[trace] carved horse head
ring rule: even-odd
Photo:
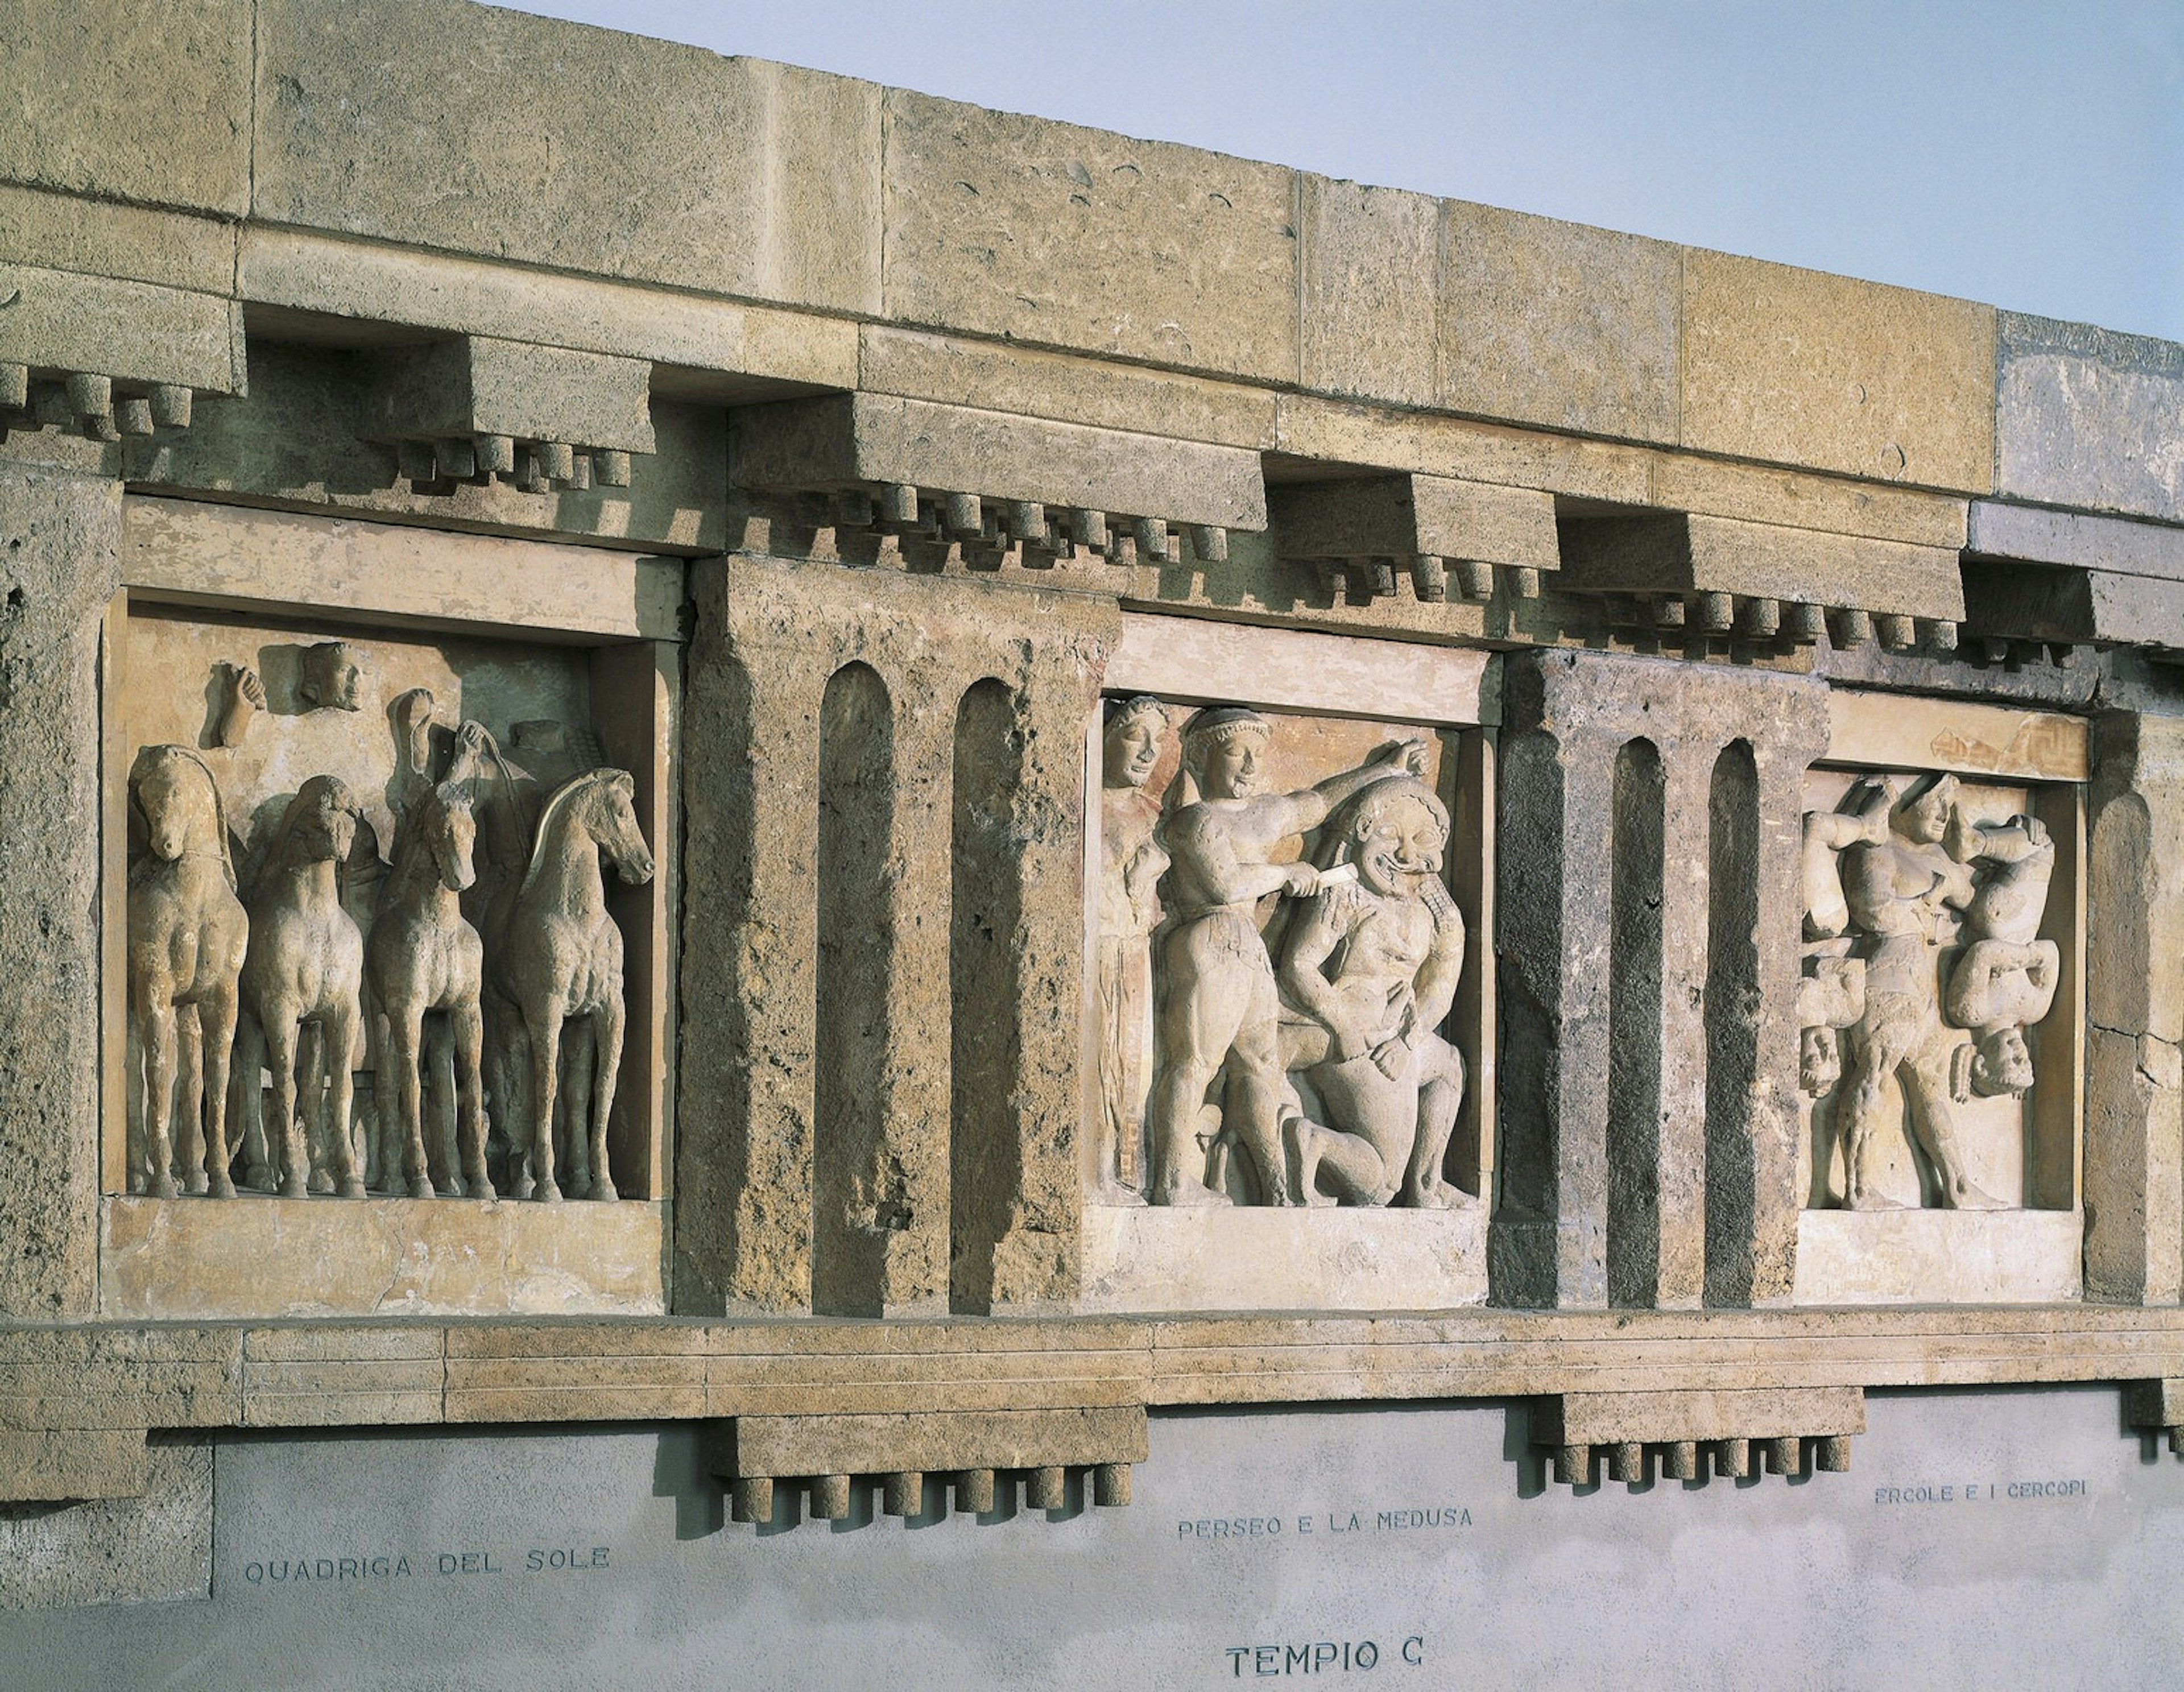
[[[269,873],[318,861],[346,862],[353,848],[362,810],[348,784],[331,774],[309,777],[286,809],[265,858],[265,871]]]
[[[528,894],[553,856],[575,851],[574,841],[587,840],[606,853],[621,880],[632,885],[646,882],[655,872],[655,862],[644,842],[633,809],[633,778],[628,771],[598,768],[570,779],[551,797],[541,815],[537,839],[521,890]]]
[[[216,779],[200,757],[187,748],[171,744],[145,747],[136,757],[130,776],[131,801],[145,826],[152,854],[162,862],[178,862],[187,857],[218,857],[231,889],[237,884],[223,806]]]
[[[429,863],[432,879],[451,893],[466,890],[476,880],[475,854],[477,827],[470,796],[459,783],[446,781],[422,793],[403,821],[400,854],[404,866],[415,871],[417,854],[424,854]]]

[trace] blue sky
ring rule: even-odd
[[[1298,165],[1345,177],[1474,200],[2184,340],[2184,0],[1897,0],[1897,3],[1671,0],[1355,0],[1345,6],[1305,0],[1075,0],[1063,7],[983,0],[820,0],[730,4],[696,0],[538,0],[518,8],[860,76],[984,104]]]

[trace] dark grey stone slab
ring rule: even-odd
[[[2171,581],[2184,581],[2184,527],[1985,501],[1975,501],[1970,508],[1968,551],[1985,555]]]
[[[2184,521],[2184,345],[2018,314],[2002,313],[1999,319],[1996,490],[2004,496]]]
[[[170,1684],[301,1688],[778,1687],[1209,1687],[1312,1673],[1366,1686],[1992,1688],[2033,1685],[2170,1686],[2184,1641],[2173,1576],[2184,1553],[2184,1465],[2123,1427],[2114,1389],[1877,1394],[1848,1475],[1596,1485],[1574,1492],[1549,1483],[1520,1409],[1501,1405],[1160,1416],[1130,1508],[1063,1511],[942,1517],[874,1519],[875,1488],[860,1483],[850,1521],[759,1529],[730,1522],[691,1428],[235,1439],[220,1446],[210,1600],[0,1617],[8,1684],[71,1689]]]

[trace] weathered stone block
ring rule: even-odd
[[[1682,442],[1701,451],[1981,493],[1993,487],[1995,311],[1985,305],[1692,248],[1684,256]]]
[[[1919,490],[1663,451],[1649,454],[1651,505],[1801,530],[1863,537],[1953,551],[1965,546],[1967,501]]]
[[[278,0],[259,8],[260,68],[254,213],[267,220],[739,296],[858,311],[878,306],[880,92],[868,83],[444,0],[373,0],[332,9],[303,0]]]
[[[656,445],[649,411],[650,365],[645,360],[477,336],[383,353],[373,359],[374,376],[366,393],[359,431],[365,438],[393,441],[488,435],[650,454]]]
[[[14,264],[0,264],[0,297],[17,296],[0,318],[0,361],[58,370],[91,371],[138,384],[175,384],[220,394],[241,392],[245,374],[241,307],[214,295]]]
[[[14,1503],[141,1497],[146,1488],[148,1471],[144,1430],[122,1428],[58,1431],[0,1431],[0,1502]]]
[[[1296,380],[1297,253],[1292,172],[1279,167],[890,90],[887,94],[886,315],[900,321],[1111,354],[1135,361],[1287,381]]]
[[[736,420],[732,476],[742,486],[756,488],[820,488],[861,483],[896,484],[1245,530],[1266,527],[1265,497],[1257,454],[919,401],[861,393],[744,409]]]
[[[1449,202],[1442,209],[1443,264],[1438,322],[1440,352],[1439,404],[1457,411],[1637,440],[1673,442],[1678,438],[1681,253],[1669,243],[1468,203]]]
[[[2084,1221],[2075,1211],[2025,1209],[1978,1212],[1919,1208],[1874,1212],[1829,1209],[1804,1211],[1799,1219],[1795,1300],[1810,1305],[1923,1305],[1949,1301],[1978,1304],[2053,1304],[2073,1302],[2080,1296]]]
[[[37,0],[14,0],[0,10],[0,64],[6,65],[11,94],[10,117],[0,136],[0,179],[101,198],[203,209],[234,218],[248,209],[253,8],[239,0],[99,0],[94,4],[58,7]]]
[[[736,1417],[725,1472],[739,1476],[791,1477],[911,1471],[945,1472],[973,1468],[1010,1469],[1112,1462],[1142,1463],[1148,1454],[1146,1417],[1142,1407],[986,1411],[979,1414],[871,1413],[831,1416],[744,1416]]]
[[[1276,448],[1284,454],[1355,465],[1359,464],[1524,487],[1618,504],[1644,505],[1649,499],[1650,453],[1641,448],[1426,413],[1396,413],[1314,395],[1284,394],[1278,401]]]
[[[1579,519],[1563,525],[1564,579],[1572,587],[1622,592],[1716,592],[1953,621],[1965,615],[1957,554],[1954,551],[1691,514],[1684,516]]]
[[[2184,348],[2170,342],[2015,313],[2003,313],[1999,320],[1999,385],[1997,402],[1996,491],[2007,496],[2184,521]]]
[[[1536,570],[1556,570],[1561,564],[1552,497],[1541,492],[1431,476],[1400,475],[1279,487],[1270,493],[1278,549],[1285,556],[1309,558],[1394,557],[1401,562],[1419,554],[1524,566]]]
[[[210,1598],[213,1533],[213,1449],[209,1442],[162,1438],[148,1446],[142,1433],[132,1430],[118,1437],[133,1443],[143,1476],[136,1494],[91,1500],[57,1511],[0,1511],[0,1610],[31,1610],[93,1605],[153,1605]]]
[[[1436,337],[1441,207],[1430,197],[1306,174],[1301,176],[1303,231],[1300,311],[1300,383],[1321,392],[1424,408],[1437,402]]]
[[[0,262],[25,264],[82,275],[138,281],[192,292],[226,294],[233,287],[237,225],[214,218],[77,197],[0,183]]]
[[[1349,1311],[1441,1309],[1484,1303],[1487,1297],[1485,1211],[1336,1210],[1318,1213],[1300,1227],[1294,1211],[1261,1207],[1196,1208],[1089,1206],[1084,1212],[1082,1311],[1111,1313],[1267,1309]]]
[[[1715,1391],[1670,1391],[1641,1393],[1567,1393],[1546,1398],[1534,1413],[1529,1434],[1534,1444],[1557,1446],[1864,1433],[1867,1428],[1864,1389],[1852,1387]]]
[[[57,471],[27,469],[0,461],[0,977],[10,984],[0,1005],[0,1166],[11,1172],[0,1190],[0,1313],[20,1319],[92,1313],[96,1267],[100,947],[97,907],[100,819],[98,675],[101,620],[119,585],[120,485]]]
[[[1982,555],[2184,582],[2184,528],[1983,500],[1970,504],[1966,549]]]

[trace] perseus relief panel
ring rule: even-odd
[[[1818,766],[1808,773],[1802,822],[1800,1027],[1801,1183],[1808,1208],[1799,1284],[1819,1296],[2072,1296],[2080,1246],[2079,1140],[2082,822],[2079,787],[1971,769]]]
[[[1169,1296],[1212,1304],[1277,1299],[1283,1270],[1255,1240],[1275,1229],[1295,1243],[1272,1248],[1301,1277],[1323,1250],[1351,1250],[1351,1273],[1321,1282],[1309,1300],[1329,1305],[1432,1294],[1437,1304],[1473,1297],[1492,1159],[1480,1064],[1479,893],[1483,884],[1483,734],[1440,721],[1312,713],[1215,697],[1180,673],[1169,693],[1112,691],[1088,739],[1087,1286],[1095,1301],[1122,1303],[1167,1274]],[[1250,632],[1204,637],[1241,645],[1250,661],[1226,679],[1251,687]],[[1295,637],[1279,661],[1312,665],[1316,637]],[[1367,708],[1400,704],[1401,693],[1378,689]],[[1314,680],[1309,668],[1293,673],[1286,699]],[[1340,680],[1328,676],[1316,696],[1340,701]]]
[[[110,1305],[154,1310],[227,1309],[221,1266],[268,1250],[267,1284],[323,1285],[295,1299],[269,1289],[259,1308],[344,1310],[384,1300],[369,1264],[388,1250],[437,1284],[396,1294],[434,1305],[496,1309],[529,1297],[443,1274],[435,1255],[510,1262],[510,1242],[551,1233],[554,1216],[629,1211],[627,1220],[571,1222],[603,1261],[657,1255],[657,1205],[661,1198],[663,929],[658,892],[663,689],[649,644],[583,647],[153,604],[139,597],[109,618],[106,707],[109,757],[105,1282]],[[586,1305],[588,1270],[570,1289]]]

